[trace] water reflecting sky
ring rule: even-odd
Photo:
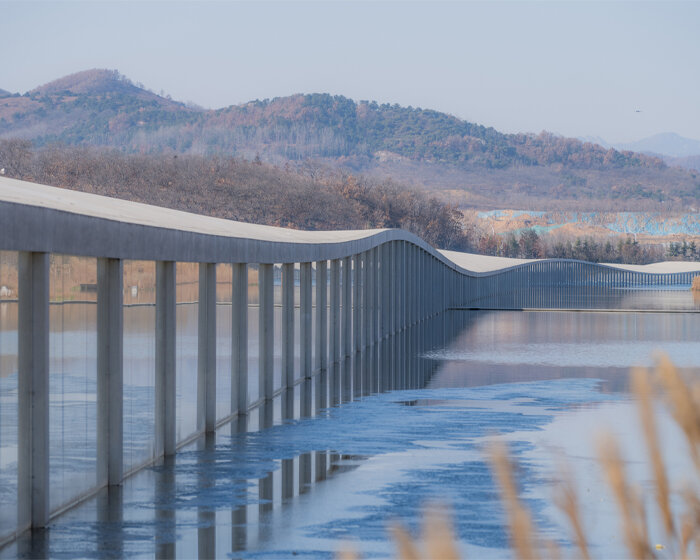
[[[387,524],[397,519],[413,530],[418,525],[424,503],[436,500],[451,505],[463,553],[472,558],[508,557],[507,540],[497,494],[483,456],[483,443],[495,433],[509,442],[518,462],[522,493],[542,531],[566,547],[569,535],[551,503],[550,479],[557,455],[570,458],[581,492],[595,557],[612,557],[622,553],[613,505],[593,460],[592,440],[599,427],[610,426],[622,437],[633,478],[643,482],[650,478],[643,461],[644,446],[636,429],[636,412],[626,389],[629,366],[651,363],[653,350],[662,349],[694,376],[700,372],[700,313],[648,313],[460,312],[460,330],[446,348],[430,352],[423,359],[438,366],[427,389],[379,394],[329,410],[320,416],[281,424],[272,408],[254,410],[246,424],[223,428],[214,436],[194,443],[167,462],[130,476],[121,489],[106,491],[56,519],[47,531],[3,548],[0,556],[103,557],[138,557],[331,558],[345,540],[366,558],[394,555],[386,533]],[[661,417],[662,442],[677,482],[688,471],[678,433],[665,415]]]

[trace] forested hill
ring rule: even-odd
[[[180,152],[256,152],[262,156],[290,159],[317,157],[403,158],[500,168],[516,165],[545,165],[557,163],[576,168],[623,166],[664,167],[660,159],[629,152],[621,152],[544,133],[539,135],[509,135],[432,110],[362,101],[358,103],[345,97],[326,94],[299,95],[252,102],[215,111],[203,111],[155,94],[135,85],[115,71],[90,70],[62,78],[17,97],[0,91],[0,135],[30,138],[38,145],[58,141],[70,144],[108,145],[133,150],[174,150]]]
[[[217,110],[205,110],[150,92],[114,71],[91,70],[67,76],[21,95],[0,92],[0,138],[29,138],[37,147],[53,143],[115,147],[127,152],[158,153],[222,154],[250,159],[258,158],[275,163],[310,160],[372,174],[394,177],[440,191],[449,190],[457,203],[476,204],[497,200],[508,193],[523,200],[618,199],[686,204],[700,195],[700,180],[690,172],[669,168],[661,159],[632,152],[624,152],[549,134],[507,134],[433,110],[361,101],[325,94],[298,95],[253,102]]]

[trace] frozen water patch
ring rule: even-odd
[[[98,557],[106,554],[96,543],[103,542],[123,556],[152,556],[163,543],[172,543],[180,556],[195,546],[202,531],[214,530],[217,540],[231,534],[232,526],[216,520],[221,512],[230,523],[232,513],[242,507],[254,508],[255,515],[243,523],[249,535],[248,549],[232,554],[237,558],[283,558],[331,558],[343,539],[351,540],[365,558],[393,556],[394,552],[386,531],[387,523],[397,519],[412,529],[419,525],[424,503],[438,499],[451,505],[462,550],[470,557],[509,557],[503,515],[482,447],[486,434],[523,434],[512,447],[519,464],[519,476],[529,504],[540,524],[556,532],[556,526],[545,513],[548,495],[536,491],[547,482],[530,458],[533,434],[541,433],[557,414],[568,414],[572,405],[613,401],[620,398],[598,392],[599,379],[564,379],[552,381],[516,383],[470,388],[399,391],[377,395],[324,411],[319,417],[294,421],[256,432],[217,436],[216,444],[206,449],[179,452],[173,465],[148,468],[129,480],[130,492],[125,494],[118,521],[102,521],[96,516],[88,520],[80,507],[53,523],[48,557]],[[269,513],[255,506],[270,500],[259,493],[262,481],[280,471],[281,461],[317,451],[364,458],[349,462],[348,466],[284,505],[275,497]]]

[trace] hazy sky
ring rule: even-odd
[[[61,1],[41,2],[0,0],[0,88],[22,92],[64,75],[88,68],[113,68],[151,89],[210,108],[301,92],[326,92],[353,97],[436,109],[507,132],[548,130],[569,136],[599,136],[609,141],[629,141],[667,130],[700,140],[700,2],[366,2],[169,2]]]

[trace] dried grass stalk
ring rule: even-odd
[[[560,474],[559,478],[560,482],[555,495],[555,503],[563,512],[569,521],[574,535],[574,541],[581,555],[584,560],[589,560],[590,556],[585,535],[583,524],[581,519],[579,501],[574,482],[574,478],[568,465],[561,463],[559,470]]]
[[[695,276],[693,279],[691,286],[691,290],[695,292],[700,292],[700,276]]]
[[[528,509],[522,505],[519,499],[513,476],[513,471],[506,447],[503,443],[499,442],[491,445],[489,449],[490,461],[501,491],[501,500],[507,513],[511,534],[511,545],[517,557],[523,560],[530,560],[536,557],[534,544],[536,539],[534,529]]]
[[[653,555],[646,542],[644,528],[639,523],[638,509],[636,497],[628,485],[617,441],[611,435],[607,434],[601,438],[598,447],[598,456],[609,485],[612,490],[622,516],[622,522],[626,546],[634,558],[646,558]]]
[[[423,533],[426,551],[426,557],[430,559],[459,560],[460,557],[457,549],[456,542],[450,518],[445,508],[433,506],[429,508],[425,518]]]
[[[346,544],[346,545],[342,546],[340,550],[336,556],[337,560],[360,560],[360,557],[354,549],[350,545]]]
[[[402,526],[395,524],[390,527],[390,531],[397,549],[397,558],[400,560],[419,560],[420,556],[416,544],[406,530]]]
[[[667,537],[673,538],[675,531],[674,523],[670,505],[670,490],[666,470],[660,448],[654,415],[652,387],[647,371],[637,368],[632,371],[631,380],[632,389],[638,400],[639,415],[646,443],[654,477],[656,489],[656,500],[664,525]]]
[[[395,524],[390,527],[390,531],[397,548],[397,557],[402,560],[417,560],[424,558],[431,560],[459,560],[460,556],[457,547],[457,541],[454,535],[450,521],[450,517],[443,507],[433,506],[426,509],[422,533],[422,537],[426,556],[421,556],[419,545],[402,526]]]
[[[696,386],[690,389],[670,360],[667,355],[659,355],[656,372],[656,379],[663,389],[672,415],[685,434],[696,469],[700,472],[700,387]]]

